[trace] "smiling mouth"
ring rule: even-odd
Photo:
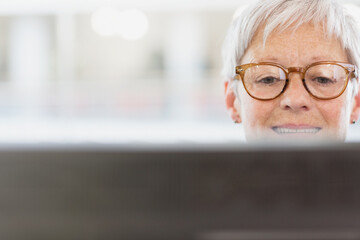
[[[321,128],[320,127],[302,128],[295,128],[277,127],[272,127],[272,128],[276,133],[281,134],[315,134],[321,130]]]

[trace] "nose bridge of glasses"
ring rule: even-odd
[[[299,73],[301,77],[303,77],[305,70],[304,68],[300,67],[291,67],[287,69],[287,78],[289,78],[290,74],[293,73]]]

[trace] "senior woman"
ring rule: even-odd
[[[237,123],[243,123],[246,137],[248,141],[272,139],[286,139],[291,138],[310,139],[345,140],[349,124],[354,124],[359,117],[360,103],[358,92],[358,74],[357,69],[360,63],[360,34],[355,21],[340,4],[329,0],[260,0],[243,11],[233,22],[228,32],[223,49],[224,62],[226,105],[233,120]]]

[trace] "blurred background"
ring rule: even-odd
[[[214,0],[210,1],[198,0],[115,0],[111,1],[89,0],[0,0],[0,143],[32,143],[45,142],[76,143],[81,142],[116,143],[146,142],[156,143],[199,142],[204,143],[244,141],[242,126],[232,122],[225,108],[223,81],[221,74],[221,48],[224,37],[235,10],[247,2],[243,0]],[[351,126],[348,141],[360,141],[360,125]],[[360,1],[343,1],[347,3],[360,4]]]

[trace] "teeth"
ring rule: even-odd
[[[318,132],[322,128],[314,128],[298,129],[282,128],[278,127],[274,127],[273,130],[278,133],[281,134],[290,134],[301,133],[314,134]]]

